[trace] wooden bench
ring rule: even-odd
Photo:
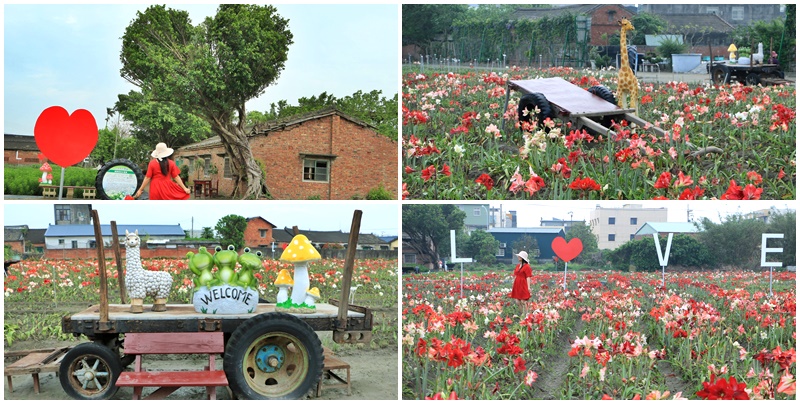
[[[42,193],[44,198],[57,198],[58,192],[58,187],[54,185],[39,185],[42,189]]]
[[[62,359],[70,347],[63,347],[54,349],[41,349],[25,351],[5,352],[4,358],[19,357],[23,357],[10,365],[4,366],[4,372],[7,377],[8,391],[13,394],[12,376],[30,374],[33,378],[33,387],[36,394],[40,394],[40,388],[39,373],[43,373],[58,372]]]
[[[150,395],[146,399],[162,399],[181,387],[206,387],[209,399],[216,399],[216,387],[223,387],[229,385],[224,370],[216,370],[215,363],[215,354],[220,354],[224,352],[224,338],[222,332],[194,332],[190,333],[136,333],[126,334],[124,344],[126,355],[136,355],[135,362],[135,370],[131,372],[122,372],[116,382],[117,387],[134,387],[133,400],[141,398],[143,387],[160,387]],[[208,354],[209,360],[208,366],[201,371],[146,371],[142,369],[142,356],[146,354]]]
[[[83,191],[83,199],[96,199],[96,188],[92,187],[85,187],[80,189],[84,190]]]
[[[316,396],[319,397],[323,389],[338,388],[347,387],[347,396],[351,396],[351,384],[350,365],[347,363],[333,356],[333,352],[327,348],[324,348],[324,360],[322,377],[319,381],[317,387]],[[341,370],[346,369],[346,380],[332,371],[336,370]],[[330,385],[326,385],[323,383],[324,379],[332,379],[338,382]]]

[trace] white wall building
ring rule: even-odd
[[[608,208],[597,205],[590,215],[590,224],[593,233],[597,236],[599,249],[615,249],[634,238],[637,231],[647,222],[667,222],[667,208],[645,208],[640,204],[626,204],[619,208]]]

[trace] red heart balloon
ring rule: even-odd
[[[573,238],[568,242],[562,237],[557,237],[552,241],[551,246],[556,255],[564,261],[570,261],[577,257],[582,252],[583,246],[582,241],[578,238]]]
[[[89,111],[82,109],[76,110],[71,115],[63,108],[59,106],[53,106],[44,110],[37,119],[34,129],[34,136],[38,147],[49,160],[63,167],[71,166],[82,161],[89,155],[96,145],[98,140],[98,127],[95,119]]]

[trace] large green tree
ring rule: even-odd
[[[491,265],[495,263],[497,259],[497,254],[501,243],[493,237],[490,233],[482,230],[476,230],[471,233],[468,244],[469,255],[477,262],[486,265]]]
[[[404,44],[414,44],[419,46],[426,52],[431,42],[439,35],[446,35],[450,32],[454,22],[463,17],[469,8],[469,5],[449,4],[402,4],[402,39]]]
[[[420,254],[428,257],[430,262],[436,262],[439,258],[444,259],[449,257],[450,252],[449,241],[451,229],[463,233],[465,213],[453,205],[403,205],[402,212],[402,229],[406,236],[405,241]]]
[[[218,221],[215,227],[219,242],[224,248],[229,245],[233,245],[238,251],[244,247],[244,234],[247,224],[246,218],[235,214],[231,214],[223,217]]]
[[[598,245],[597,236],[592,231],[590,226],[584,223],[572,223],[566,235],[566,239],[570,240],[574,238],[579,238],[583,245],[583,252],[577,257],[576,261],[581,262],[592,254],[598,252]]]
[[[796,265],[796,211],[790,211],[781,213],[773,212],[767,225],[766,232],[771,233],[783,234],[784,238],[778,241],[771,241],[768,247],[783,247],[783,254],[777,254],[784,267]],[[768,255],[768,261],[775,261],[772,255]]]
[[[125,119],[133,123],[132,134],[142,143],[152,148],[159,142],[163,142],[174,148],[180,147],[203,140],[210,136],[211,129],[209,124],[203,119],[193,114],[187,112],[176,104],[166,101],[157,101],[140,91],[131,90],[128,94],[120,94],[114,109],[120,113]]]
[[[706,217],[699,223],[703,230],[698,236],[698,240],[707,247],[714,261],[721,266],[729,266],[742,269],[755,269],[759,267],[760,261],[760,254],[761,234],[766,232],[767,225],[763,221],[746,218],[740,215],[729,215],[719,224],[713,222]]]
[[[95,165],[101,165],[114,159],[119,158],[124,158],[130,160],[136,164],[143,165],[147,163],[149,159],[149,155],[155,145],[144,144],[137,138],[126,133],[126,129],[122,126],[116,125],[110,128],[103,128],[98,130],[98,141],[90,156]]]
[[[220,136],[232,164],[232,169],[237,180],[234,191],[247,199],[269,194],[262,173],[252,154],[245,131],[246,119],[245,102],[262,94],[279,76],[287,59],[289,46],[293,43],[287,20],[278,15],[274,7],[248,4],[221,4],[214,17],[209,17],[197,26],[192,25],[187,12],[168,8],[162,5],[151,6],[137,16],[125,30],[121,54],[121,76],[140,88],[154,100],[172,103],[188,113],[202,118],[209,124],[213,133]]]

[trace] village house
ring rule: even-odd
[[[365,197],[370,190],[382,187],[397,198],[398,154],[397,142],[376,132],[374,127],[344,114],[332,106],[314,112],[278,120],[253,127],[248,137],[253,156],[265,170],[267,188],[274,199],[326,199],[339,200]],[[189,182],[199,179],[212,181],[212,188],[217,188],[219,196],[232,197],[236,180],[230,159],[219,137],[215,136],[206,140],[179,148],[175,153],[175,160],[179,167],[186,166],[190,168]]]
[[[31,165],[39,163],[38,155],[40,151],[36,143],[34,136],[28,135],[4,134],[4,163],[15,165]]]
[[[245,219],[247,223],[244,233],[244,245],[253,249],[262,250],[262,254],[266,248],[271,250],[274,246],[273,243],[277,241],[273,237],[273,230],[276,226],[260,216]]]
[[[494,238],[500,242],[500,246],[496,256],[498,262],[510,264],[514,264],[518,261],[515,255],[520,251],[515,251],[513,247],[516,242],[526,236],[528,236],[535,240],[538,248],[532,249],[529,245],[527,251],[532,262],[545,262],[552,261],[555,254],[551,246],[554,239],[558,237],[565,237],[564,227],[559,226],[554,227],[505,228],[493,228],[488,231]]]

